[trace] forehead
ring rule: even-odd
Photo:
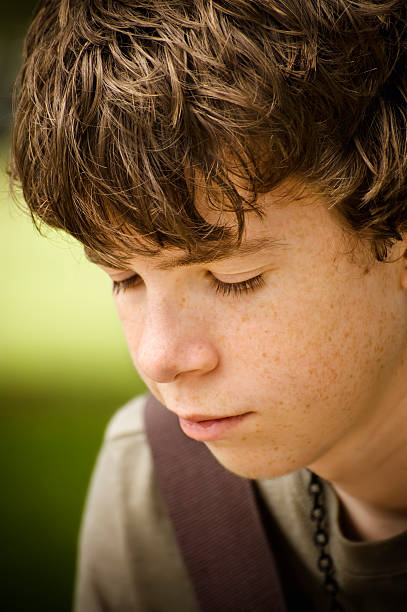
[[[196,264],[206,264],[224,260],[233,257],[243,257],[255,254],[265,250],[270,251],[283,246],[282,242],[270,236],[263,236],[245,240],[238,245],[225,245],[208,252],[185,252],[179,249],[164,249],[158,252],[154,255],[150,255],[150,260],[155,264],[158,269],[164,270]],[[86,256],[91,262],[104,267],[114,268],[118,268],[122,267],[118,262],[115,266],[108,254],[93,250],[88,247],[84,248]]]
[[[325,223],[325,217],[331,217],[325,199],[309,186],[292,181],[286,182],[271,192],[259,194],[259,207],[246,212],[244,230],[240,241],[237,237],[235,212],[213,210],[200,199],[199,210],[206,222],[225,229],[225,239],[203,241],[186,250],[172,247],[160,247],[145,240],[142,236],[130,235],[127,244],[114,250],[107,248],[92,248],[85,245],[85,253],[88,259],[95,264],[113,269],[123,269],[131,266],[131,262],[139,257],[159,269],[168,269],[196,264],[205,264],[232,258],[241,258],[266,252],[275,252],[288,246],[288,240],[294,244],[300,238],[302,233],[321,229],[321,222]],[[325,208],[325,215],[315,214],[317,228],[312,229],[313,210]]]

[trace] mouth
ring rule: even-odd
[[[225,418],[232,418],[235,416],[242,416],[240,415],[230,415],[229,417],[209,415],[193,414],[189,415],[183,416],[177,415],[180,420],[191,422],[195,422],[214,421],[221,420]]]
[[[191,415],[187,417],[179,417],[179,423],[182,430],[187,436],[198,441],[212,441],[224,438],[234,429],[240,425],[252,412],[248,412],[243,414],[226,417],[217,417],[198,415]]]

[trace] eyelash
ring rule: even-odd
[[[253,292],[263,287],[265,283],[263,274],[260,274],[254,277],[240,282],[234,283],[225,283],[219,280],[214,277],[211,278],[211,283],[214,288],[216,293],[224,296],[228,296],[232,294],[237,298],[243,294],[248,294]]]
[[[226,297],[232,294],[236,297],[253,292],[265,286],[265,282],[263,274],[260,274],[252,278],[242,281],[234,283],[225,283],[212,276],[211,279],[211,284],[216,293]],[[113,294],[117,294],[121,292],[134,287],[137,286],[141,279],[138,275],[133,275],[132,277],[119,281],[113,281]]]
[[[130,277],[121,281],[112,281],[112,290],[114,295],[115,295],[121,292],[134,287],[139,283],[141,279],[138,275],[134,275]]]

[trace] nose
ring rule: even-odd
[[[219,360],[219,356],[213,341],[209,338],[207,326],[201,321],[197,321],[196,317],[190,315],[183,309],[171,308],[162,305],[158,308],[150,308],[144,320],[143,328],[139,337],[138,345],[133,353],[135,364],[141,376],[158,383],[165,383],[172,382],[181,375],[192,374],[196,376],[201,376],[210,372],[216,368]]]

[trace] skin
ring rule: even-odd
[[[377,263],[360,246],[351,252],[344,231],[323,197],[307,189],[302,200],[294,201],[284,186],[259,198],[265,212],[263,219],[248,214],[245,238],[274,236],[279,246],[242,257],[237,253],[219,262],[161,269],[178,252],[165,250],[156,258],[135,257],[129,270],[102,267],[115,281],[121,281],[137,273],[141,278],[136,286],[118,292],[114,297],[134,364],[153,394],[180,417],[196,414],[212,417],[224,417],[253,412],[223,439],[205,443],[214,455],[227,469],[249,478],[274,478],[307,466],[333,484],[343,509],[344,530],[350,538],[374,541],[395,535],[407,528],[407,281],[406,260],[401,257],[407,244],[398,242],[393,251],[390,263]],[[228,284],[250,278],[262,271],[265,285],[251,293],[238,296],[217,294],[211,283],[212,275]],[[221,220],[233,223],[226,213]]]

